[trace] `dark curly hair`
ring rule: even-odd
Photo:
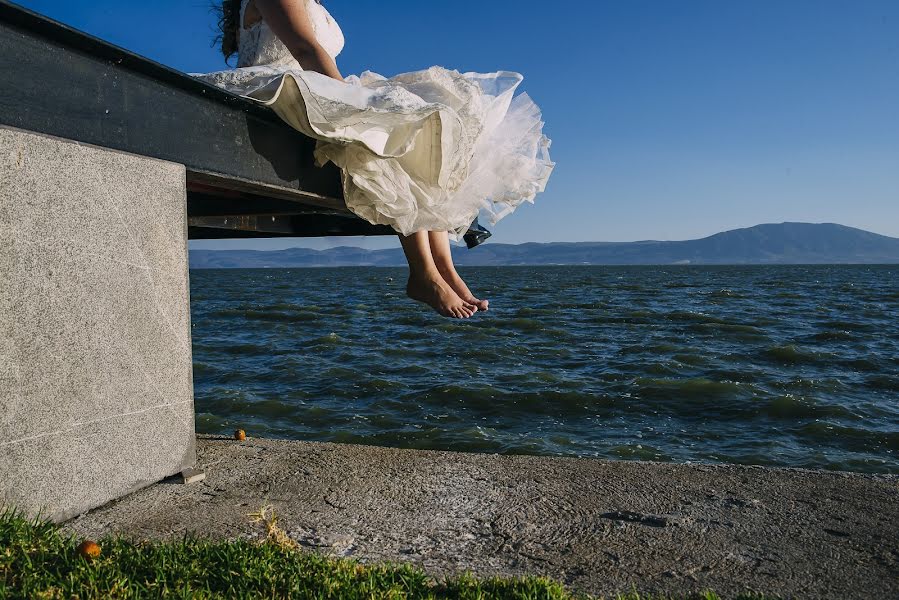
[[[238,51],[238,41],[239,37],[241,0],[221,0],[212,4],[212,9],[217,16],[217,23],[219,32],[215,37],[212,43],[213,46],[219,45],[226,62]],[[317,3],[321,4],[321,0],[316,0]]]

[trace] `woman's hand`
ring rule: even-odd
[[[306,0],[253,0],[263,19],[304,69],[318,72],[342,81],[344,80],[338,69],[334,60],[322,47],[318,42],[305,4]]]

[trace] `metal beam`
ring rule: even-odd
[[[317,214],[291,215],[260,214],[258,215],[229,215],[189,217],[188,222],[189,231],[191,239],[209,239],[263,237],[314,237],[332,235],[342,236],[365,235],[396,235],[389,226],[374,226],[362,220],[339,215]]]
[[[344,210],[339,169],[331,163],[320,169],[312,163],[315,141],[290,128],[271,110],[16,5],[0,0],[0,70],[3,80],[0,90],[0,124],[185,164],[190,181],[215,181],[221,189],[240,189],[261,195],[287,197],[336,210]]]

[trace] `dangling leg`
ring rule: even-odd
[[[431,251],[428,232],[420,231],[407,236],[399,236],[405,254],[409,265],[410,273],[407,285],[407,295],[412,299],[423,302],[431,306],[440,314],[447,317],[464,318],[469,317],[478,310],[476,306],[463,300],[459,296],[442,277],[434,261]]]
[[[429,231],[428,237],[433,260],[439,272],[443,278],[458,295],[461,299],[475,306],[484,311],[488,310],[488,300],[478,300],[471,292],[456,270],[453,261],[447,231]]]

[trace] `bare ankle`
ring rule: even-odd
[[[409,281],[422,284],[431,283],[441,283],[444,281],[441,272],[437,269],[427,269],[429,270],[417,271],[410,271],[409,276]]]
[[[436,264],[436,267],[441,276],[445,278],[454,276],[457,274],[454,265],[451,263],[445,263],[441,262]]]

